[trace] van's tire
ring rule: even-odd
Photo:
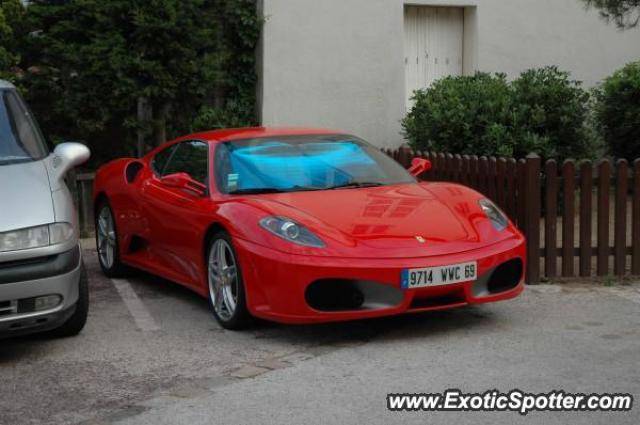
[[[66,322],[59,327],[51,331],[51,336],[61,338],[75,336],[81,332],[85,325],[87,320],[89,307],[89,299],[88,276],[84,265],[82,262],[80,277],[78,284],[78,299],[75,308],[75,312],[68,318]]]

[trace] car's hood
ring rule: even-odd
[[[0,232],[36,226],[50,223],[54,221],[54,214],[52,197],[48,175],[43,161],[32,162],[0,166]]]
[[[509,236],[497,234],[478,205],[478,199],[482,196],[471,190],[456,185],[435,183],[431,184],[409,184],[361,189],[336,190],[317,192],[301,192],[277,194],[260,197],[260,202],[275,213],[285,215],[298,220],[326,236],[325,229],[330,228],[351,244],[358,246],[362,252],[390,257],[400,257],[432,255],[442,255],[454,252],[461,252],[492,244]],[[327,226],[315,226],[315,220]]]

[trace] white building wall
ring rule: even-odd
[[[622,32],[600,20],[596,10],[586,11],[582,0],[263,0],[261,7],[265,20],[260,58],[260,109],[262,124],[268,126],[306,126],[335,128],[359,135],[381,147],[397,146],[402,143],[400,122],[405,112],[404,23],[404,5],[465,6],[464,41],[464,73],[469,74],[476,70],[505,72],[512,78],[527,68],[552,65],[571,71],[574,78],[584,81],[590,87],[629,61],[640,59],[640,28]]]

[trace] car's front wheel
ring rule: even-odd
[[[231,236],[226,232],[222,231],[214,235],[209,242],[207,254],[208,284],[209,303],[216,319],[224,328],[233,330],[242,329],[250,323],[250,316],[246,304],[245,289],[237,256],[232,244]]]
[[[113,212],[107,199],[101,201],[96,210],[95,223],[96,242],[99,262],[102,270],[107,277],[120,277],[125,273],[126,269],[124,265],[120,262],[118,243],[118,237]]]

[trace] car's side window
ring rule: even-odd
[[[173,155],[177,147],[175,144],[161,151],[155,155],[151,162],[151,167],[155,174],[160,177],[165,175],[164,171],[169,161]]]
[[[170,157],[162,173],[162,176],[182,172],[189,174],[195,180],[206,185],[208,182],[208,144],[200,141],[188,141],[177,144],[177,149],[174,154]]]

